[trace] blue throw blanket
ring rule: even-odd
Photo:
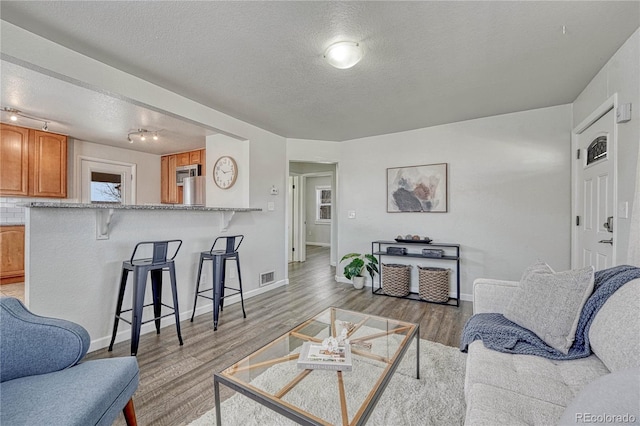
[[[567,355],[549,346],[534,333],[510,321],[500,314],[494,313],[483,313],[472,316],[467,322],[464,328],[461,340],[461,351],[466,352],[469,344],[476,340],[482,340],[485,347],[504,353],[535,355],[556,360],[567,360],[588,357],[591,353],[588,334],[591,324],[597,313],[611,295],[622,286],[633,279],[640,278],[640,268],[627,265],[623,265],[595,272],[594,281],[594,290],[592,294],[587,300],[582,310],[577,327],[575,340]]]

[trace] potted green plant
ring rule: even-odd
[[[344,268],[344,276],[348,279],[352,280],[353,284],[356,289],[363,289],[365,280],[364,271],[368,272],[373,281],[374,273],[378,273],[378,260],[373,255],[369,254],[349,253],[342,257],[341,262],[347,260],[352,259]]]

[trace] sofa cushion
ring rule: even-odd
[[[640,419],[640,368],[631,368],[602,376],[585,387],[569,405],[564,412],[559,422],[560,425],[570,425],[590,423],[614,423],[618,424],[635,423]],[[606,415],[610,418],[603,417],[601,420],[593,417]]]
[[[478,383],[473,385],[470,391],[465,419],[465,426],[486,426],[507,425],[512,426],[551,425],[555,424],[564,411],[564,407],[544,401],[512,391],[489,385]]]
[[[90,340],[89,334],[82,326],[66,320],[43,317],[29,312],[23,304],[16,298],[0,298],[0,362],[2,366],[0,373],[0,382],[27,376],[48,373],[73,366],[83,358],[89,348]]]
[[[594,267],[589,267],[556,273],[547,264],[539,263],[529,267],[523,275],[520,286],[504,313],[505,318],[533,332],[550,346],[562,352],[567,354],[573,343],[581,311],[587,299],[592,293],[594,285]]]
[[[568,361],[562,361],[552,360],[532,355],[515,355],[498,352],[485,348],[481,341],[476,341],[469,345],[466,370],[465,390],[466,394],[477,383],[489,385],[560,406],[565,408],[570,402],[587,384],[609,372],[603,363],[594,355],[584,358]]]
[[[139,377],[138,365],[135,357],[123,357],[83,362],[69,369],[46,374],[24,377],[0,383],[0,424],[13,426],[26,425],[74,426],[97,425],[111,425],[137,388]]]
[[[594,319],[589,330],[589,337],[590,345],[594,353],[602,360],[609,370],[614,371],[634,367],[640,367],[640,314],[640,279],[636,279],[629,282],[616,291],[599,310]]]

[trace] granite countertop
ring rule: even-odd
[[[91,209],[147,210],[174,210],[197,211],[211,211],[215,212],[226,211],[243,212],[262,211],[261,208],[222,207],[213,207],[197,206],[174,204],[159,204],[137,205],[128,205],[104,203],[76,203],[54,202],[28,202],[20,205],[21,207],[32,208],[68,208]]]

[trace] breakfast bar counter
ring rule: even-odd
[[[274,234],[282,231],[268,225],[271,213],[260,208],[246,207],[214,207],[171,205],[137,205],[89,204],[49,201],[42,202],[25,202],[25,300],[29,308],[41,315],[59,317],[79,323],[89,331],[91,338],[91,351],[108,346],[113,322],[122,262],[130,258],[133,249],[138,242],[178,239],[184,241],[175,261],[180,316],[184,319],[190,318],[195,291],[199,253],[209,249],[215,238],[222,235],[241,234],[246,236],[242,247],[243,257],[242,274],[245,299],[286,283],[286,263],[281,262]],[[275,282],[267,287],[259,287],[258,278],[263,271],[274,271]],[[129,339],[130,331],[127,327],[120,327],[116,342]],[[203,288],[211,282],[211,271],[204,267],[201,282]],[[212,304],[198,304],[196,315],[212,311]],[[141,333],[152,332],[152,324],[144,324]],[[127,288],[124,305],[130,304],[132,295]],[[230,272],[227,279],[232,286],[237,278]],[[168,317],[162,326],[173,324]],[[230,298],[224,303],[235,303],[235,299]]]

